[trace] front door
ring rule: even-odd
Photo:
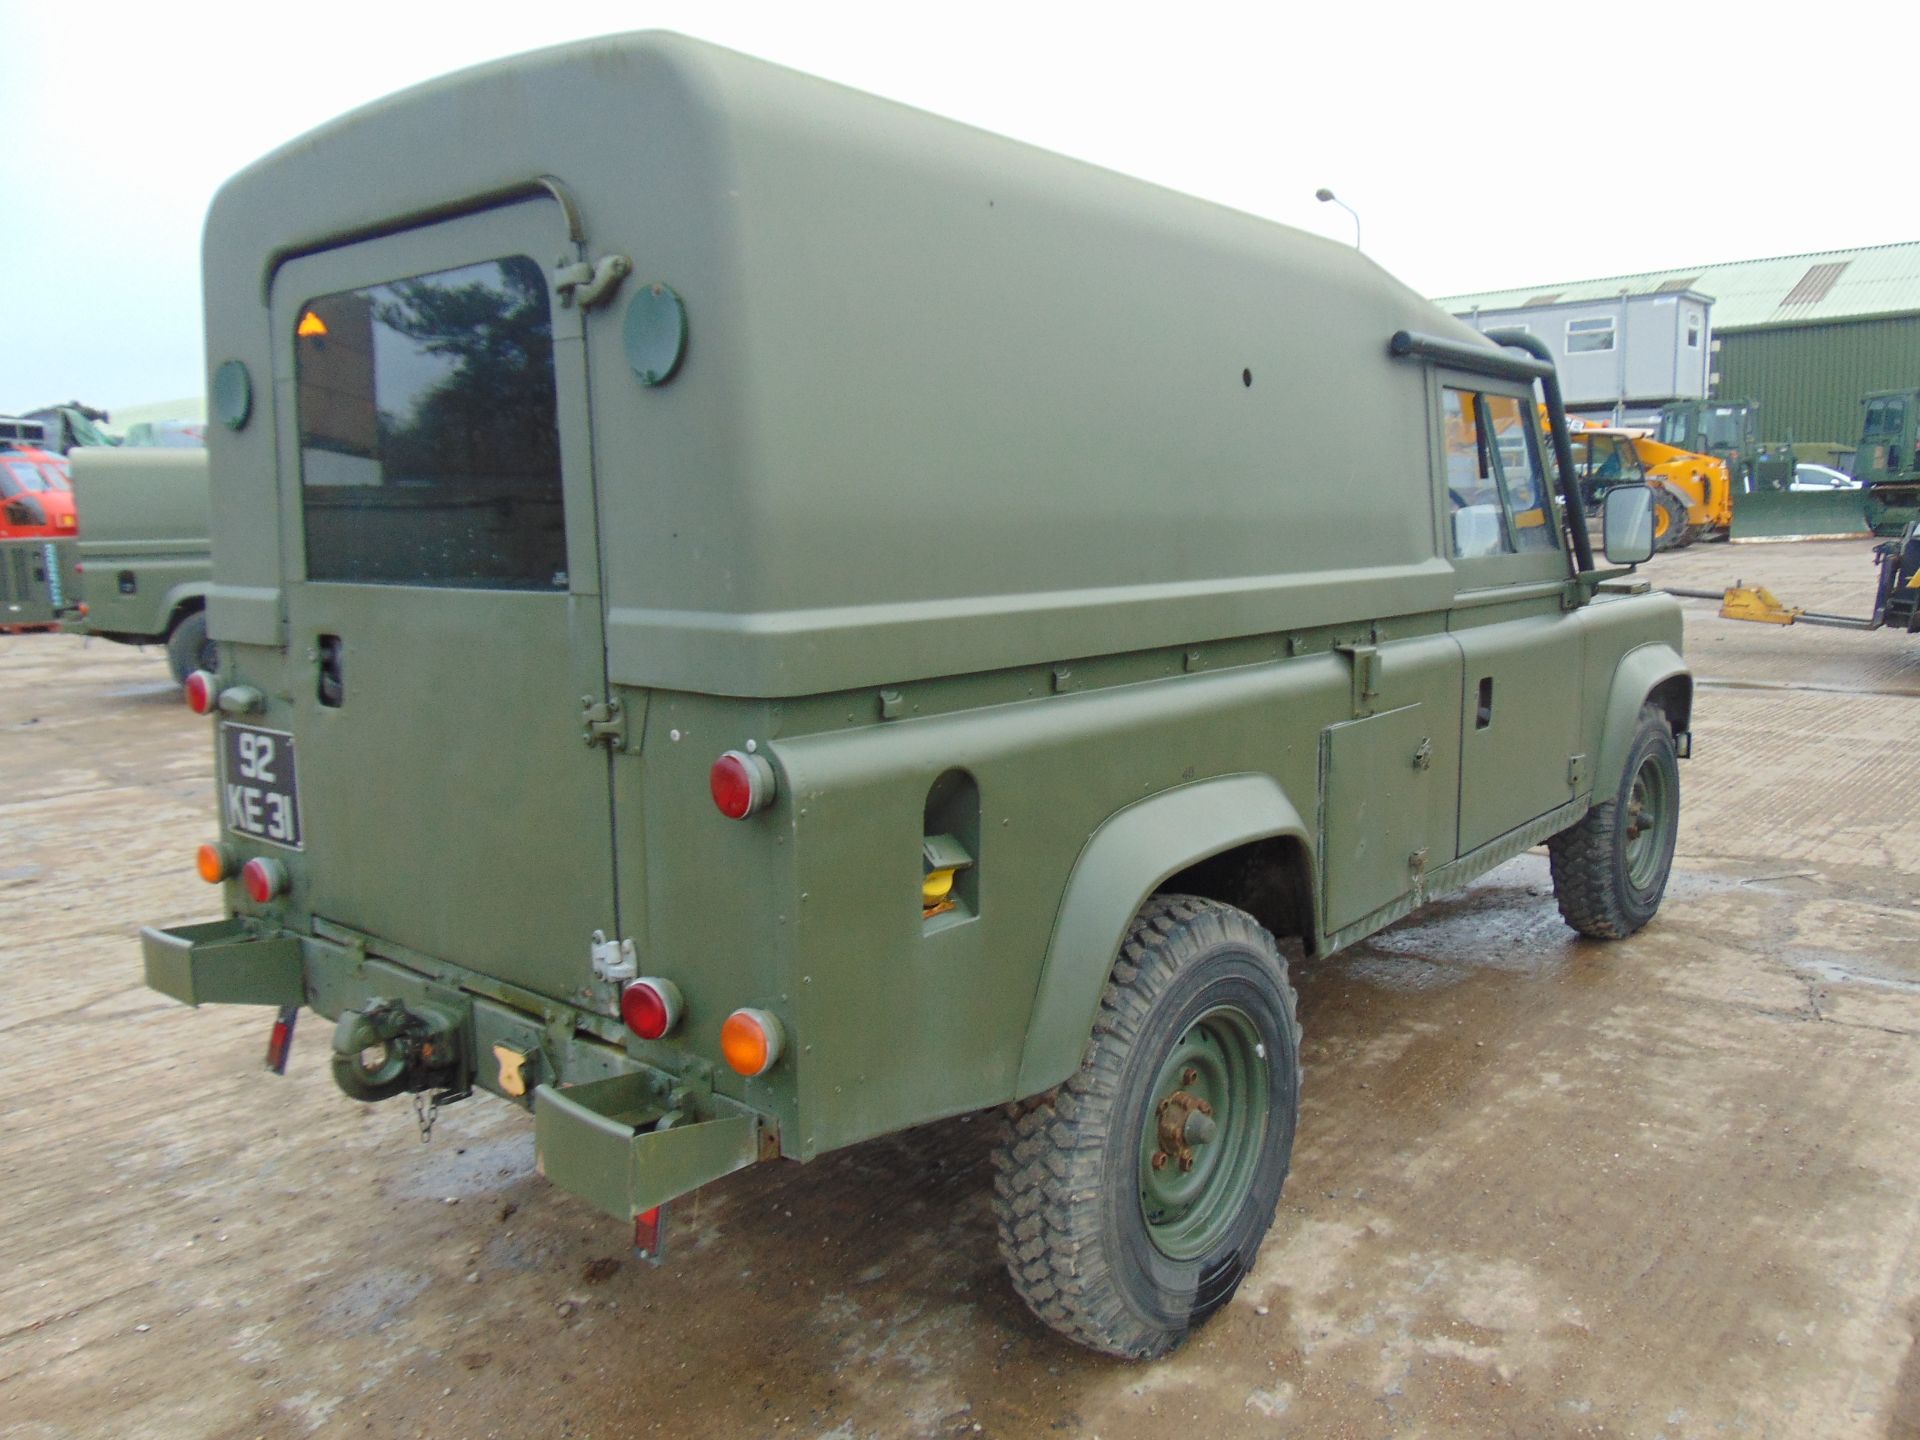
[[[550,996],[571,995],[588,982],[590,932],[617,935],[608,754],[583,742],[583,705],[606,698],[604,637],[581,313],[556,302],[549,267],[567,244],[567,226],[556,202],[525,201],[285,262],[272,281],[276,400],[300,829],[315,916]]]
[[[1463,856],[1573,799],[1583,647],[1581,627],[1563,607],[1568,577],[1559,511],[1547,482],[1534,399],[1523,388],[1485,380],[1440,384],[1449,554],[1459,579],[1448,623],[1463,659],[1457,852]]]

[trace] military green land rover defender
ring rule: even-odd
[[[209,484],[206,452],[196,449],[77,447],[68,454],[80,522],[66,589],[70,607],[61,624],[66,631],[126,644],[162,646],[176,681],[183,682],[193,670],[217,665],[216,649],[208,636],[204,605],[210,585]]]
[[[651,34],[571,46],[474,69],[359,110],[262,160],[220,191],[206,229],[216,668],[186,681],[218,749],[220,827],[199,855],[229,918],[143,935],[149,983],[180,1000],[277,1006],[268,1063],[280,1067],[301,1006],[334,1020],[331,1068],[350,1097],[446,1102],[483,1088],[531,1110],[539,1169],[658,1247],[663,1203],[755,1161],[809,1158],[939,1116],[1004,1107],[994,1200],[1014,1286],[1047,1325],[1115,1355],[1160,1355],[1231,1297],[1273,1220],[1296,1128],[1300,1035],[1285,957],[1324,957],[1542,841],[1563,916],[1586,935],[1626,936],[1655,914],[1673,852],[1692,693],[1676,602],[1593,562],[1551,364],[1459,325],[1351,249],[700,44]],[[1635,562],[1652,550],[1646,491],[1610,492],[1608,554]]]

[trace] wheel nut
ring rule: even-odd
[[[1190,1153],[1182,1156],[1179,1163],[1179,1167],[1182,1173],[1189,1173],[1193,1170],[1195,1163],[1195,1157]]]
[[[1151,1158],[1151,1168],[1157,1171],[1164,1169],[1168,1158],[1165,1151],[1156,1151]]]
[[[1196,1082],[1198,1078],[1198,1072],[1196,1068],[1188,1067],[1183,1071],[1182,1084],[1192,1084]]]

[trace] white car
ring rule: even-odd
[[[1795,473],[1789,489],[1796,492],[1860,489],[1860,482],[1851,476],[1829,467],[1811,463],[1798,463],[1795,468]]]

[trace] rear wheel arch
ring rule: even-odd
[[[170,638],[180,625],[193,615],[205,612],[207,600],[204,590],[176,590],[167,596],[167,619],[163,638]]]
[[[1316,939],[1311,831],[1278,783],[1264,774],[1238,774],[1191,783],[1143,799],[1108,817],[1083,848],[1066,883],[1036,988],[1017,1080],[1016,1096],[1034,1095],[1060,1083],[1080,1067],[1119,947],[1142,908],[1155,893],[1172,890],[1226,903],[1247,911],[1277,936],[1299,935],[1310,950]]]

